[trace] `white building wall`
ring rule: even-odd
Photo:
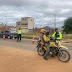
[[[34,19],[33,18],[29,18],[28,21],[28,29],[34,29]]]
[[[22,33],[28,33],[28,29],[21,29],[22,31]]]
[[[16,31],[16,28],[10,28],[8,29]]]
[[[32,32],[32,31],[35,27],[34,20],[32,17],[24,17],[23,19],[22,17],[20,23],[18,21],[16,25],[16,29],[17,31],[20,27],[21,28],[23,33]],[[17,24],[19,23],[20,25]]]

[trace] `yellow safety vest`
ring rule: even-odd
[[[22,30],[18,30],[17,32],[18,34],[22,34]]]
[[[62,35],[60,31],[59,33],[59,37],[56,38],[58,39],[62,39]],[[56,32],[51,36],[54,37],[55,37]]]

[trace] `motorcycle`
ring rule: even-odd
[[[64,46],[61,45],[59,41],[55,40],[56,41],[51,40],[49,43],[50,51],[50,55],[54,57],[57,56],[60,61],[64,62],[68,62],[70,59],[70,55],[68,51],[67,50],[68,48]],[[37,48],[36,46],[38,54],[41,56],[45,55],[47,49],[45,45],[44,45],[42,49],[43,51],[43,53],[41,53],[41,46],[39,40],[37,43]]]

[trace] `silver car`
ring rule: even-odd
[[[4,34],[6,39],[7,38],[12,39],[14,35],[14,38],[17,38],[17,32],[13,30],[6,30],[0,33],[0,39],[1,37],[2,39]]]

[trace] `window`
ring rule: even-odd
[[[25,18],[21,19],[24,20],[24,19]]]
[[[26,20],[26,18],[22,18],[22,20]]]
[[[32,21],[32,20],[31,19],[31,21]]]
[[[13,30],[9,31],[12,33],[16,33],[17,32]]]
[[[29,25],[27,24],[21,24],[24,25]]]
[[[24,24],[27,25],[29,24]]]
[[[5,33],[9,33],[9,31],[5,31]]]
[[[1,32],[1,33],[5,33],[3,32],[5,31]]]
[[[20,25],[19,23],[18,25]]]

